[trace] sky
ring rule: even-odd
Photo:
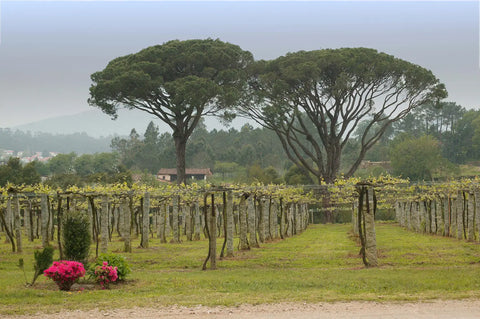
[[[480,109],[480,46],[479,23],[480,1],[334,1],[211,1],[144,1],[12,1],[0,0],[0,128],[11,127],[51,117],[74,114],[95,109],[87,103],[91,74],[104,68],[112,58],[136,52],[146,47],[174,40],[216,38],[239,45],[242,49],[250,51],[256,59],[272,59],[295,51],[347,47],[370,47],[429,69],[446,85],[449,95],[447,99],[470,109]],[[99,111],[99,116],[108,117]]]

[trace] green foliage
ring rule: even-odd
[[[307,174],[302,169],[295,165],[292,165],[288,170],[284,178],[285,178],[285,182],[289,185],[310,185],[314,184],[314,183],[311,177]]]
[[[219,116],[231,117],[231,112],[227,109],[236,105],[246,93],[247,68],[253,61],[252,54],[235,45],[217,40],[208,39],[204,40],[189,40],[183,41],[175,40],[146,48],[136,53],[113,59],[104,70],[94,73],[91,77],[93,84],[90,88],[89,104],[98,107],[106,114],[116,117],[118,107],[140,110],[155,115],[172,129],[175,148],[178,183],[185,182],[185,164],[186,144],[202,117],[208,114],[215,114]],[[148,126],[152,138],[156,133],[152,126]],[[145,142],[156,142],[147,134]]]
[[[84,187],[85,183],[79,175],[72,173],[68,173],[70,174],[57,174],[50,177],[44,182],[47,185],[53,187],[58,187],[62,189],[66,189],[72,186]]]
[[[96,266],[102,266],[104,261],[108,262],[109,266],[117,267],[118,281],[122,281],[126,279],[127,275],[131,273],[131,269],[129,264],[124,256],[112,253],[107,254],[100,254],[98,258],[96,259],[95,263],[91,265],[90,270],[90,274],[94,273]]]
[[[37,172],[35,168],[37,162],[32,162],[25,165],[22,165],[19,158],[11,157],[5,165],[0,165],[0,186],[5,186],[9,182],[16,185],[27,184],[32,185],[40,182],[40,176]]]
[[[90,226],[88,216],[82,212],[69,212],[65,217],[63,227],[63,244],[65,259],[68,260],[77,261],[86,265],[89,253],[91,241]]]
[[[436,172],[443,171],[447,168],[451,167],[446,159],[442,157],[441,150],[439,143],[436,139],[431,136],[423,136],[419,138],[416,138],[408,136],[400,136],[392,144],[391,149],[391,164],[394,174],[409,178],[412,180],[432,180]]]
[[[270,184],[278,184],[282,183],[282,180],[275,168],[271,166],[266,168],[267,169],[262,169],[259,164],[254,164],[248,168],[247,176],[249,182],[259,182],[265,184],[265,185]]]
[[[39,276],[43,274],[44,270],[45,270],[51,266],[53,262],[53,258],[54,248],[50,246],[46,246],[43,250],[40,251],[36,250],[34,252],[34,261],[35,259],[34,268],[34,274],[33,279],[31,284],[33,285]]]
[[[391,125],[419,105],[445,98],[447,94],[445,88],[431,72],[419,66],[372,49],[364,48],[342,48],[290,53],[271,61],[259,61],[254,68],[254,97],[249,104],[243,104],[243,112],[277,134],[289,158],[297,165],[312,173],[318,182],[322,180],[332,183],[339,174],[342,151],[359,122],[366,121],[360,136],[357,156],[345,174],[347,178],[351,177],[369,149],[374,145]],[[402,108],[402,112],[395,111]]]

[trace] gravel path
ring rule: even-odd
[[[269,318],[280,319],[296,319],[353,318],[397,318],[401,319],[408,318],[438,318],[442,319],[463,318],[480,318],[480,300],[436,300],[429,302],[400,302],[396,303],[356,302],[322,303],[314,304],[286,303],[262,305],[244,305],[237,307],[207,307],[203,306],[187,307],[134,308],[128,309],[76,311],[69,311],[52,314],[38,314],[31,316],[10,316],[1,318],[18,319],[49,318],[53,319],[76,318],[133,318],[202,319],[206,318],[211,319],[231,318],[236,319],[265,319]]]

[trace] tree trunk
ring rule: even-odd
[[[186,150],[187,138],[182,136],[179,136],[174,133],[173,135],[175,144],[176,154],[177,179],[177,183],[178,185],[183,184],[181,183],[186,184],[186,173],[185,175],[186,166],[185,161],[186,163]]]

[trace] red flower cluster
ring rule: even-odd
[[[107,289],[110,282],[114,282],[118,279],[117,268],[118,267],[108,266],[108,262],[104,261],[102,266],[97,266],[95,269],[95,277],[97,282],[99,282],[102,287],[102,289]]]
[[[44,271],[44,275],[49,278],[50,278],[59,286],[60,290],[64,290],[68,291],[71,287],[77,280],[79,278],[84,276],[86,272],[82,263],[74,261],[61,260],[54,262],[52,266]]]

